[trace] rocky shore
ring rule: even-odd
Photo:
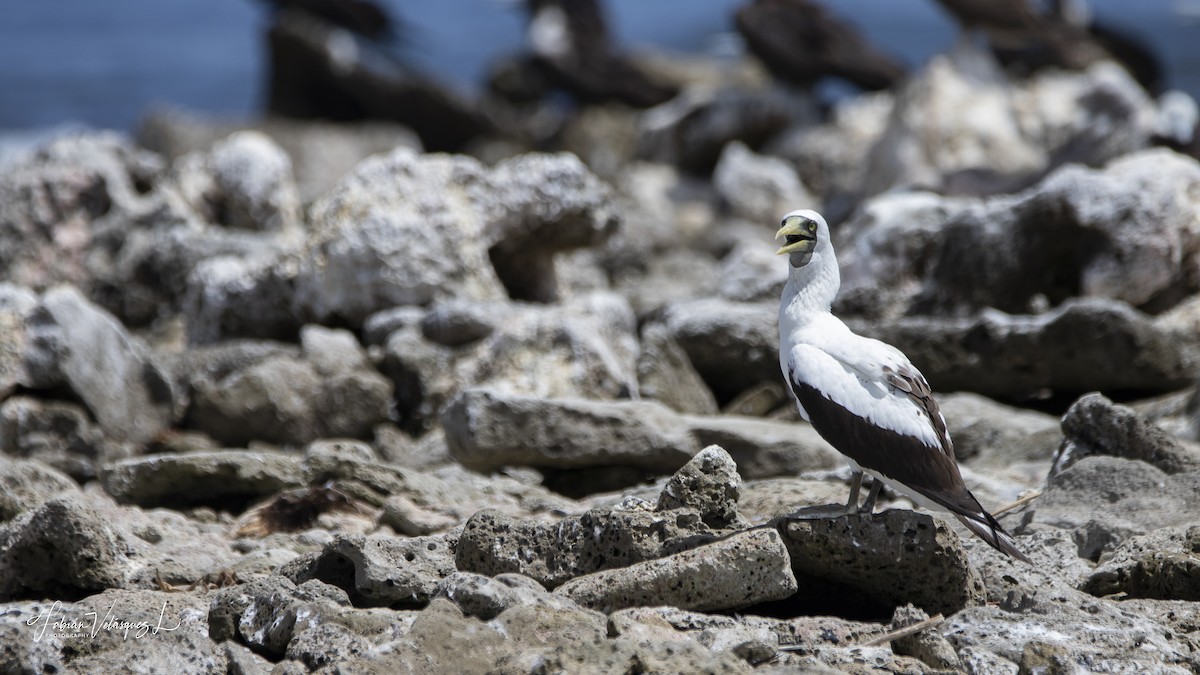
[[[825,115],[803,97],[739,72],[703,84],[680,77],[681,94],[649,110],[596,105],[564,121],[553,152],[533,151],[511,136],[477,142],[467,154],[427,154],[406,129],[272,122],[237,129],[173,113],[148,121],[140,143],[110,131],[65,136],[0,170],[0,672],[750,673],[1192,673],[1200,669],[1200,162],[1163,144],[1178,128],[1178,100],[1153,99],[1111,62],[1013,81],[978,53],[940,55],[893,90],[843,100]],[[849,474],[841,458],[796,416],[778,371],[776,309],[786,270],[770,240],[781,213],[804,206],[828,213],[844,267],[838,311],[856,330],[904,349],[937,391],[968,484],[1035,563],[1011,561],[947,521],[885,491],[881,513],[830,518],[783,518],[800,508],[844,502]]]

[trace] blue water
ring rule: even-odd
[[[225,116],[252,116],[259,106],[264,57],[260,39],[267,12],[252,0],[9,0],[0,4],[0,129],[24,129],[74,123],[122,129],[134,127],[149,105],[172,104]],[[490,57],[518,49],[522,41],[523,16],[518,5],[510,0],[390,0],[384,4],[399,13],[409,28],[402,52],[416,64],[467,90],[480,83]],[[735,44],[729,15],[743,0],[608,0],[607,6],[615,34],[624,44],[657,46],[676,51],[715,53]],[[1200,0],[1093,0],[1096,16],[1144,38],[1159,51],[1168,69],[1168,83],[1200,97]],[[915,65],[952,44],[956,31],[931,0],[827,0],[827,5],[859,24],[872,40]]]

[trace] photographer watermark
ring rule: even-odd
[[[98,611],[84,611],[76,618],[68,617],[63,610],[62,601],[56,601],[43,611],[27,621],[27,625],[35,628],[34,642],[41,641],[48,631],[52,636],[60,639],[83,638],[94,638],[102,632],[121,632],[123,640],[134,639],[141,639],[148,636],[178,630],[182,621],[176,621],[173,626],[166,616],[167,601],[163,602],[156,621],[132,621],[121,617],[117,612],[116,600],[102,616]]]

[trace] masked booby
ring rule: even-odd
[[[786,240],[776,253],[789,256],[790,269],[779,311],[780,367],[802,415],[818,433],[847,459],[854,473],[846,513],[871,512],[883,483],[923,506],[950,512],[977,536],[1007,555],[1029,562],[1011,538],[968,490],[960,474],[947,426],[926,380],[901,351],[886,343],[857,335],[831,313],[831,305],[840,287],[840,275],[827,224],[821,215],[811,210],[796,210],[785,215],[775,238]],[[864,470],[875,478],[866,501],[860,508],[858,498]]]

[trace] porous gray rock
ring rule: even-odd
[[[695,640],[679,640],[665,641],[649,638],[619,638],[556,648],[543,654],[533,673],[541,675],[558,672],[629,672],[645,668],[647,672],[703,672],[718,675],[740,675],[752,672],[751,666],[731,651],[713,653]]]
[[[1196,601],[1200,600],[1200,536],[1200,526],[1193,525],[1186,527],[1161,528],[1147,534],[1133,537],[1121,544],[1102,560],[1082,586],[1082,590],[1097,596],[1120,595],[1125,598],[1147,598],[1151,599]]]
[[[520,574],[506,573],[489,576],[459,570],[447,576],[438,584],[437,595],[446,597],[457,605],[465,615],[488,621],[515,605],[533,603],[563,603],[562,597],[548,593],[536,580]]]
[[[747,530],[693,549],[619,568],[600,571],[568,581],[554,591],[570,598],[581,605],[608,613],[624,607],[666,605],[698,611],[734,610],[788,597],[796,591],[796,580],[792,574],[787,550],[777,531],[768,528]]]
[[[57,359],[56,367],[64,382],[87,406],[107,434],[114,439],[136,443],[147,441],[164,431],[180,413],[179,397],[168,374],[156,357],[113,316],[90,302],[71,286],[61,286],[48,291],[42,298],[41,312],[45,322],[53,324],[52,338]]]
[[[813,205],[814,201],[792,166],[780,158],[757,154],[737,140],[726,145],[722,151],[713,172],[713,186],[735,216],[762,225],[765,230],[775,224],[782,215],[792,210]]]
[[[354,606],[382,607],[421,606],[436,594],[440,582],[455,571],[454,538],[443,535],[405,538],[372,535],[368,536],[338,536],[317,554],[298,559],[281,569],[281,573],[299,585],[313,578],[345,590]]]
[[[657,511],[667,511],[678,508],[691,508],[698,512],[705,524],[715,529],[732,527],[739,522],[737,507],[741,477],[733,460],[720,446],[712,445],[702,450],[669,479],[660,494],[656,506]]]
[[[1200,445],[1173,437],[1126,406],[1116,404],[1099,393],[1092,393],[1082,397],[1072,405],[1062,419],[1064,439],[1054,464],[1054,472],[1062,471],[1088,456],[1104,455],[1144,461],[1168,474],[1200,471]]]
[[[122,586],[131,573],[125,536],[102,518],[85,502],[76,496],[64,495],[46,501],[7,525],[0,533],[0,599],[6,600],[29,596],[71,599],[78,595]]]
[[[186,203],[207,222],[230,228],[250,230],[285,230],[299,228],[300,197],[293,178],[291,158],[266,135],[255,131],[239,131],[215,143],[205,152],[185,155],[175,162],[172,172],[172,184]]]
[[[793,571],[801,586],[798,598],[817,603],[822,595],[839,597],[841,603],[854,596],[864,603],[886,608],[889,614],[892,607],[910,603],[928,612],[948,615],[983,602],[985,590],[979,574],[971,565],[957,535],[943,522],[927,515],[907,510],[895,509],[875,514],[846,515],[834,518],[783,518],[778,526],[791,558]]]
[[[211,599],[208,614],[209,637],[216,642],[237,640],[257,653],[274,660],[283,657],[295,630],[301,613],[310,617],[322,611],[327,615],[339,608],[348,608],[350,604],[344,590],[313,579],[298,585],[281,575],[272,575],[263,579],[219,590]]]
[[[8,521],[22,513],[31,509],[61,493],[78,491],[78,485],[64,474],[36,461],[12,458],[0,454],[0,522]]]
[[[759,418],[735,415],[701,416],[688,415],[684,419],[697,446],[719,445],[730,454],[743,478],[761,478],[777,476],[791,476],[805,472],[833,469],[844,465],[844,458],[835,450],[808,424],[770,421]]]
[[[1094,456],[1085,458],[1049,479],[1043,492],[1030,506],[1022,521],[1034,525],[1048,525],[1073,532],[1080,556],[1093,560],[1130,537],[1166,527],[1186,525],[1200,519],[1200,472],[1169,475],[1144,462],[1107,456]]]
[[[892,641],[891,646],[894,653],[901,656],[909,656],[919,659],[931,668],[946,670],[961,670],[963,665],[953,646],[934,627]],[[928,619],[928,614],[910,604],[896,609],[889,627],[893,630],[904,628]]]
[[[220,450],[220,451],[149,455],[120,460],[102,467],[101,479],[106,491],[120,502],[149,507],[164,505],[184,506],[205,505],[218,506],[231,503],[242,505],[304,484],[301,458],[291,453],[263,451]]]
[[[631,511],[609,511],[597,509],[579,516],[564,518],[561,522],[545,524],[516,518],[491,510],[479,511],[467,521],[459,538],[455,556],[458,569],[490,576],[505,573],[517,573],[533,578],[547,588],[554,588],[574,578],[596,571],[626,566],[690,548],[715,539],[717,535],[704,525],[696,512],[683,509],[661,513],[641,510]]]

